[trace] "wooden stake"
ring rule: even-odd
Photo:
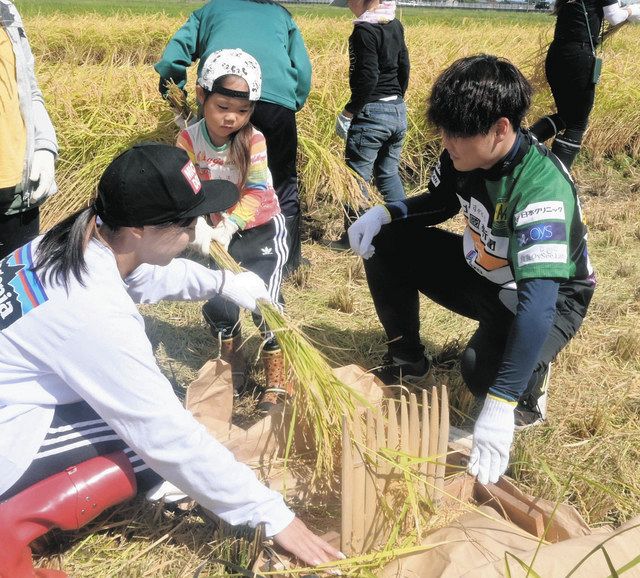
[[[439,414],[439,408],[437,388],[434,385],[432,388],[430,410],[430,425],[429,448],[429,459],[434,460],[438,452],[439,430],[440,425]],[[427,480],[429,495],[433,498],[435,495],[435,480],[436,466],[435,461],[429,461],[427,469]]]
[[[364,442],[360,415],[355,415],[353,423],[353,436],[355,447],[353,465],[353,490],[351,497],[353,503],[352,508],[352,553],[359,554],[363,552],[365,524],[364,508],[365,506],[365,468],[361,446]]]
[[[430,432],[429,419],[428,395],[426,389],[423,389],[422,394],[422,406],[421,410],[422,420],[422,432],[419,455],[420,458],[426,458],[429,453],[429,436]],[[422,494],[425,498],[431,495],[428,487],[426,483],[426,478],[428,465],[427,462],[423,462],[420,466],[420,471],[422,475],[422,486],[423,490]]]
[[[352,535],[353,503],[352,499],[354,491],[353,478],[353,460],[351,439],[348,426],[347,417],[343,415],[342,422],[342,478],[341,493],[341,550],[345,555],[349,556],[353,554],[351,539]]]
[[[409,400],[409,453],[413,456],[419,455],[420,441],[420,428],[418,404],[416,395],[411,392]]]
[[[404,395],[401,396],[400,409],[400,451],[405,453],[409,453],[410,444],[409,437],[409,421],[407,403],[407,399]]]
[[[364,509],[361,513],[365,520],[364,524],[363,543],[362,553],[372,548],[375,537],[373,528],[376,518],[376,514],[380,515],[378,508],[378,498],[376,490],[377,466],[377,459],[375,453],[377,452],[375,422],[372,410],[369,408],[366,412],[366,447],[370,450],[364,463],[365,471],[365,482],[364,491],[365,495],[364,504]]]
[[[448,391],[446,385],[442,385],[441,390],[440,419],[438,449],[438,464],[436,468],[436,489],[435,498],[439,501],[442,497],[442,491],[444,487],[444,479],[446,466],[446,462],[448,450],[449,430],[449,408]]]

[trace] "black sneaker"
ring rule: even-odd
[[[322,240],[321,244],[332,250],[339,252],[344,252],[350,250],[350,244],[347,231],[345,231],[338,240],[333,241],[327,240]]]
[[[395,385],[403,382],[410,383],[418,383],[426,377],[430,368],[430,361],[424,356],[419,360],[415,362],[411,362],[386,355],[383,359],[383,365],[373,369],[372,373],[382,381],[386,385]]]
[[[542,383],[536,392],[520,400],[514,411],[515,430],[520,431],[544,423],[547,417],[547,409],[548,389],[551,372],[551,363],[547,366],[547,371],[543,378]]]

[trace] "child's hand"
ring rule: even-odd
[[[221,221],[212,229],[212,240],[215,240],[227,250],[233,236],[239,229],[238,225],[232,220],[225,215]]]

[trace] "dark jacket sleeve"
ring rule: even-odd
[[[404,33],[403,31],[402,40],[402,48],[399,53],[398,62],[398,79],[403,97],[405,94],[408,86],[410,71],[410,64],[408,50],[404,38]]]
[[[427,191],[421,194],[400,201],[389,203],[385,205],[394,220],[401,219],[412,219],[416,225],[425,226],[432,226],[443,222],[457,214],[460,210],[460,204],[456,194],[456,173],[446,149],[441,155],[439,160],[432,171]]]
[[[166,95],[165,81],[172,79],[180,88],[184,88],[187,78],[186,69],[201,56],[198,51],[198,39],[201,10],[196,10],[189,17],[185,24],[176,32],[167,45],[159,62],[153,66],[160,76],[160,92]]]
[[[524,392],[537,363],[542,347],[553,325],[556,309],[556,303],[560,284],[557,280],[533,278],[518,282],[518,303],[516,315],[511,326],[504,353],[494,384],[489,390],[494,395],[510,401],[517,401]]]
[[[375,35],[364,24],[356,24],[349,40],[349,54],[350,60],[349,79],[351,91],[351,98],[345,109],[356,116],[367,102],[370,95],[377,85],[379,73],[377,39]]]

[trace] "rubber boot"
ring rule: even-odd
[[[302,257],[301,248],[301,235],[300,231],[301,215],[299,211],[296,215],[285,216],[285,226],[287,233],[288,259],[283,268],[283,277],[288,277],[302,265],[308,266],[310,262]]]
[[[123,452],[116,452],[93,458],[43,480],[33,485],[0,504],[0,578],[21,578],[67,576],[59,571],[33,568],[30,543],[53,528],[65,530],[77,530],[95,518],[107,508],[132,498],[136,492],[136,481],[132,466]]]
[[[553,137],[558,133],[565,129],[564,123],[558,114],[556,113],[541,118],[532,125],[529,129],[532,134],[541,142],[544,142]]]
[[[239,396],[245,391],[246,385],[246,361],[240,349],[242,342],[241,332],[238,330],[235,335],[230,336],[221,331],[218,334],[220,358],[231,365],[233,387],[235,396]]]
[[[273,412],[282,409],[286,400],[293,395],[293,389],[292,384],[288,378],[285,369],[284,356],[282,351],[277,344],[267,344],[263,349],[261,353],[261,360],[263,364],[265,372],[265,389],[257,406],[257,411],[265,415]]]
[[[581,149],[582,138],[584,133],[581,131],[570,129],[564,130],[564,132],[557,136],[553,143],[551,150],[569,171],[574,161]]]

